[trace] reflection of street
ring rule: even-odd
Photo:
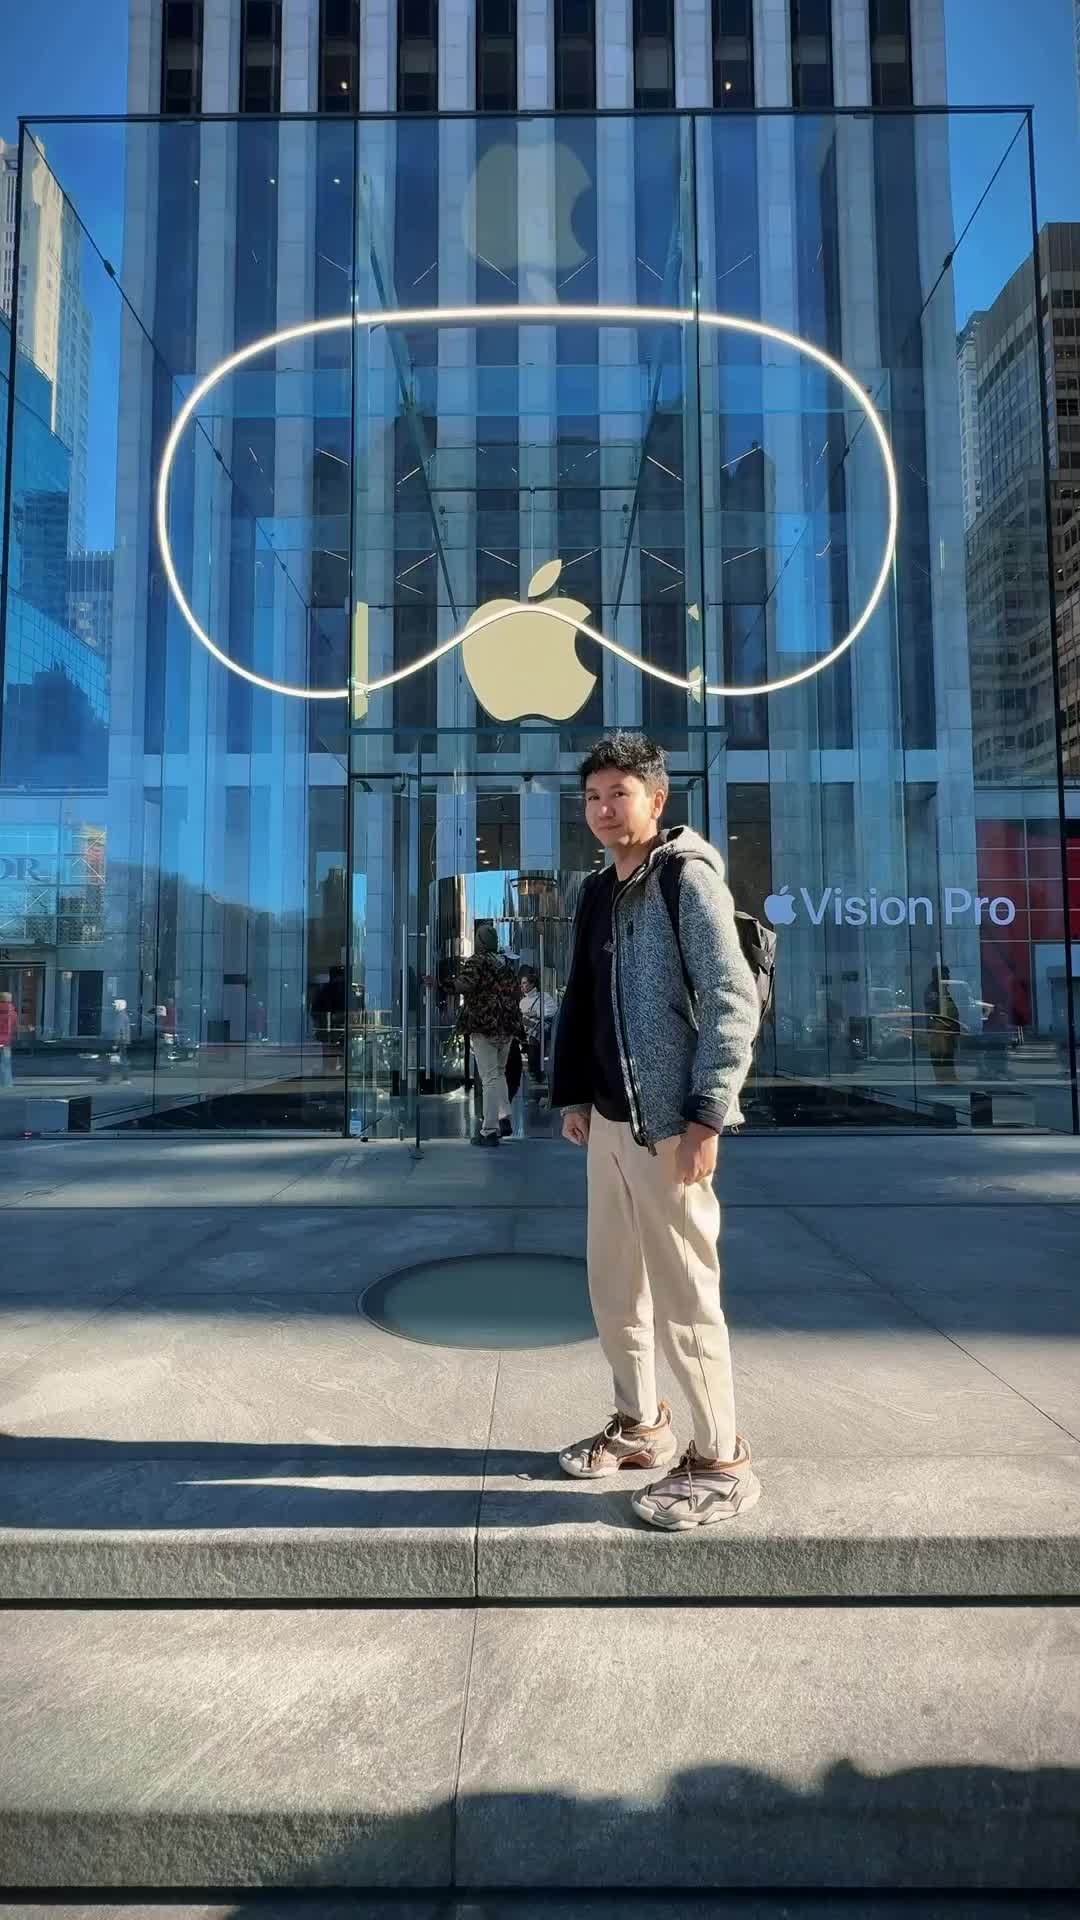
[[[166,1065],[149,1052],[131,1051],[128,1083],[103,1084],[101,1051],[85,1057],[68,1052],[16,1051],[13,1086],[0,1088],[0,1136],[20,1136],[24,1130],[28,1098],[90,1099],[94,1127],[128,1124],[171,1109],[191,1109],[225,1096],[236,1102],[234,1125],[244,1126],[244,1097],[281,1103],[312,1101],[314,1109],[306,1122],[332,1130],[345,1125],[345,1076],[326,1068],[321,1040],[314,1037],[297,1046],[266,1043],[207,1045]],[[777,1113],[767,1124],[777,1124],[779,1113],[799,1085],[823,1097],[887,1103],[909,1124],[934,1124],[948,1108],[957,1127],[1037,1127],[1069,1132],[1071,1125],[1070,1087],[1059,1048],[1051,1041],[1034,1039],[994,1060],[960,1047],[954,1084],[937,1082],[929,1059],[836,1061],[828,1068],[821,1049],[808,1049],[775,1072],[766,1052],[752,1078],[751,1088],[766,1103],[775,1098]],[[397,1139],[400,1123],[410,1138],[415,1128],[415,1109],[400,1080],[400,1027],[388,1025],[352,1033],[347,1079],[350,1131]],[[467,1137],[472,1106],[459,1077],[464,1059],[455,1056],[453,1034],[434,1029],[429,1055],[441,1068],[434,1086],[421,1084],[421,1138]],[[538,1138],[551,1130],[551,1117],[528,1073],[513,1111],[515,1134]],[[421,1066],[429,1054],[421,1029]],[[809,1108],[803,1124],[813,1124]]]
[[[1020,1047],[986,1047],[965,1035],[955,1057],[955,1079],[943,1082],[935,1073],[932,1060],[921,1051],[912,1056],[910,1042],[903,1059],[868,1058],[851,1062],[849,1051],[838,1048],[831,1072],[817,1059],[807,1059],[808,1048],[777,1073],[766,1059],[753,1075],[751,1086],[759,1095],[797,1085],[827,1089],[842,1098],[845,1089],[861,1098],[887,1101],[919,1123],[920,1114],[929,1122],[949,1108],[957,1126],[1034,1127],[1071,1131],[1071,1089],[1060,1048],[1050,1039],[1029,1039]]]
[[[102,1074],[107,1061],[104,1047],[86,1056],[35,1052],[16,1053],[12,1088],[0,1088],[0,1138],[23,1134],[28,1099],[91,1099],[93,1126],[125,1124],[174,1108],[185,1108],[227,1096],[329,1091],[340,1107],[343,1081],[325,1073],[322,1046],[314,1038],[301,1045],[279,1046],[270,1043],[206,1045],[168,1064],[148,1051],[129,1056],[127,1082],[103,1083]]]

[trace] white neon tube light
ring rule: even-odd
[[[312,689],[271,680],[230,659],[198,622],[177,576],[168,535],[169,482],[178,446],[189,421],[214,387],[252,359],[301,339],[361,327],[475,326],[491,322],[525,325],[574,322],[633,325],[654,324],[699,325],[750,335],[782,345],[814,362],[840,383],[858,404],[871,428],[883,461],[887,502],[886,533],[879,570],[866,603],[845,636],[813,663],[791,674],[751,685],[704,684],[703,693],[724,698],[776,693],[816,676],[848,650],[867,626],[884,593],[895,556],[899,514],[897,473],[884,422],[865,390],[845,366],[811,342],[779,327],[733,315],[682,308],[617,305],[569,305],[555,304],[442,307],[363,312],[298,324],[257,340],[220,362],[194,387],[175,418],[162,455],[156,493],[157,539],[166,578],[176,605],[194,636],[222,666],[261,689],[307,700],[348,700],[351,693],[368,697],[424,670],[462,643],[467,633],[459,632],[410,665],[375,680],[333,689]],[[701,672],[682,677],[652,665],[587,624],[540,601],[518,602],[469,624],[468,635],[524,611],[569,625],[641,672],[689,694],[702,692]]]

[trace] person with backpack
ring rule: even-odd
[[[476,952],[464,964],[454,986],[464,997],[458,1022],[459,1030],[468,1036],[483,1088],[483,1115],[478,1133],[473,1136],[473,1145],[497,1148],[512,1131],[506,1073],[512,1042],[524,1038],[517,969],[512,960],[499,952],[497,931],[493,926],[483,925],[476,932]]]
[[[628,1469],[664,1469],[662,1477],[633,1495],[638,1517],[664,1530],[686,1531],[734,1517],[754,1505],[761,1494],[748,1447],[736,1429],[729,1335],[720,1299],[719,1204],[713,1188],[719,1133],[741,1122],[739,1099],[771,978],[772,934],[735,913],[720,854],[690,828],[660,826],[670,785],[661,749],[643,737],[620,732],[600,741],[580,767],[586,822],[614,861],[583,883],[575,919],[572,959],[555,1040],[551,1104],[562,1109],[562,1133],[588,1152],[587,1256],[590,1297],[600,1342],[613,1374],[615,1412],[602,1428],[563,1450],[559,1464],[572,1477],[597,1478]],[[656,1396],[655,1339],[688,1401],[694,1428],[685,1451],[676,1442],[669,1404]]]

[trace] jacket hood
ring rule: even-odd
[[[661,831],[660,843],[650,856],[648,865],[655,865],[666,859],[704,860],[721,878],[725,878],[725,864],[722,856],[716,848],[702,836],[687,826],[679,825]]]

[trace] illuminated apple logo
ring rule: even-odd
[[[581,710],[596,685],[596,677],[577,658],[575,624],[588,619],[589,608],[570,598],[541,599],[557,582],[564,563],[557,558],[542,565],[530,579],[527,601],[493,599],[477,609],[463,630],[462,649],[465,672],[478,701],[492,718],[504,722],[532,715],[558,721],[570,719]],[[566,617],[554,620],[541,609],[547,607]],[[488,621],[479,632],[473,631],[479,621]]]
[[[791,926],[796,920],[795,902],[790,893],[790,889],[785,885],[779,894],[771,894],[764,900],[764,912],[774,927]]]

